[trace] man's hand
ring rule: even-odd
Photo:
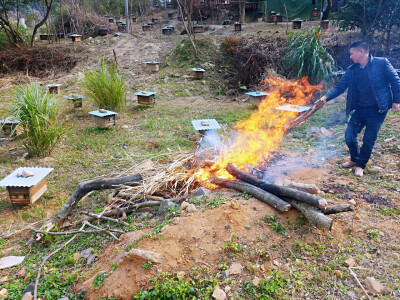
[[[322,97],[318,100],[316,101],[314,105],[315,105],[317,109],[319,109],[323,107],[326,102],[327,97],[325,96]]]
[[[392,109],[395,113],[396,112],[400,111],[400,103],[393,103],[392,105]]]

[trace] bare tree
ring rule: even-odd
[[[181,16],[182,16],[183,23],[188,35],[190,41],[195,51],[195,55],[198,56],[199,54],[198,49],[196,45],[195,35],[193,31],[193,24],[192,20],[193,8],[193,0],[177,0]],[[185,21],[185,15],[187,18],[186,24]]]
[[[42,20],[40,20],[35,26],[32,35],[31,42],[31,46],[33,47],[36,34],[40,27],[44,25],[47,21],[49,17],[53,4],[53,0],[43,0],[42,4],[43,10],[43,15]]]

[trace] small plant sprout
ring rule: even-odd
[[[150,261],[146,262],[146,263],[142,265],[142,269],[145,270],[150,270],[152,267],[153,263]]]

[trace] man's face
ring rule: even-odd
[[[365,57],[366,53],[364,49],[358,48],[350,48],[350,58],[353,62],[354,63],[360,63],[363,57]]]

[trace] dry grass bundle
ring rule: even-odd
[[[32,48],[24,47],[18,47],[0,52],[0,73],[5,74],[11,74],[17,72],[22,72],[29,75],[39,77],[45,77],[57,73],[68,72],[75,67],[78,61],[78,57],[74,54],[65,52],[61,47],[36,47]]]
[[[196,170],[193,166],[195,156],[194,153],[180,152],[161,164],[160,163],[156,163],[149,159],[134,167],[129,170],[129,174],[141,174],[143,178],[143,182],[139,186],[129,187],[125,187],[123,190],[124,193],[128,193],[132,195],[155,195],[162,196],[166,198],[188,195],[198,184],[195,180],[194,174]]]

